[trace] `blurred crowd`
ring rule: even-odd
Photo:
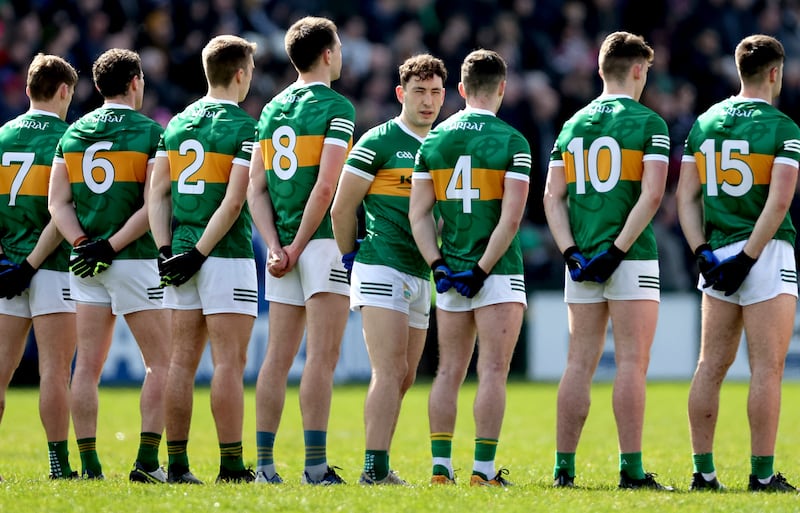
[[[284,30],[296,19],[306,14],[325,15],[336,21],[343,45],[343,75],[332,87],[355,103],[358,134],[400,112],[394,94],[398,65],[409,55],[427,51],[445,60],[449,71],[447,100],[440,119],[464,106],[456,91],[460,62],[469,51],[478,47],[497,49],[509,63],[508,89],[499,116],[518,128],[530,141],[534,163],[526,223],[522,231],[530,289],[559,288],[563,283],[563,264],[546,228],[541,199],[550,150],[563,121],[601,91],[596,60],[600,43],[607,33],[623,29],[643,35],[655,50],[655,59],[642,102],[662,115],[670,128],[673,150],[668,191],[655,222],[661,253],[663,291],[692,289],[696,271],[678,225],[673,196],[684,139],[696,115],[724,97],[736,93],[737,82],[732,50],[742,37],[756,32],[776,36],[786,47],[784,89],[777,106],[796,120],[800,120],[800,0],[233,0],[0,0],[0,120],[4,121],[26,110],[25,75],[29,61],[38,52],[53,53],[67,58],[81,74],[68,121],[102,103],[91,82],[91,62],[108,47],[135,48],[142,56],[146,85],[144,112],[164,125],[172,115],[206,91],[199,52],[211,36],[228,32],[258,42],[256,70],[250,94],[242,106],[256,118],[265,102],[297,77],[282,50]]]

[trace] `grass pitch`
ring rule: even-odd
[[[720,494],[687,492],[692,470],[686,410],[688,383],[656,383],[649,385],[644,441],[645,470],[657,473],[659,482],[676,486],[676,493],[616,490],[618,476],[617,447],[609,384],[597,384],[593,390],[593,406],[577,454],[577,490],[563,490],[551,488],[555,432],[555,384],[510,383],[506,415],[496,463],[509,469],[514,487],[505,490],[468,487],[474,436],[471,406],[475,385],[465,384],[459,403],[459,419],[454,439],[454,464],[459,482],[456,487],[429,487],[430,461],[426,406],[429,383],[416,384],[405,400],[391,452],[391,465],[413,488],[363,487],[356,485],[363,461],[363,402],[367,385],[338,386],[335,391],[328,440],[328,462],[342,468],[340,474],[350,483],[346,486],[322,488],[299,485],[303,461],[303,442],[296,387],[290,388],[274,452],[279,472],[287,483],[281,486],[217,485],[213,483],[218,470],[218,451],[206,387],[197,389],[189,452],[193,473],[208,483],[204,486],[157,486],[128,483],[127,476],[136,454],[139,433],[138,390],[102,387],[97,445],[107,481],[49,481],[45,438],[37,413],[38,392],[34,389],[10,389],[5,416],[0,427],[0,472],[6,479],[0,486],[0,512],[172,512],[192,511],[241,513],[250,511],[361,512],[567,511],[572,512],[621,511],[655,511],[693,513],[800,510],[800,496],[753,494],[746,491],[750,455],[746,413],[747,384],[733,383],[724,385],[715,452],[718,475],[729,491]],[[800,484],[799,438],[796,427],[800,419],[800,383],[784,384],[783,410],[775,466],[794,484]],[[254,391],[247,389],[244,446],[246,464],[255,466]],[[81,470],[74,434],[70,450],[72,468]],[[162,443],[162,461],[166,462],[166,449]]]

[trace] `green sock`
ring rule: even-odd
[[[220,457],[220,466],[228,470],[235,471],[245,470],[242,455],[242,441],[230,443],[219,443]]]
[[[140,435],[140,442],[136,460],[143,466],[146,471],[151,472],[155,470],[159,467],[159,463],[158,454],[160,442],[162,437],[160,433],[142,432]]]
[[[560,452],[556,451],[554,470],[554,477],[557,477],[560,470],[565,470],[568,476],[573,477],[575,476],[575,452]]]
[[[772,476],[774,472],[773,466],[774,462],[774,456],[755,456],[751,455],[751,473],[759,479],[766,479]]]
[[[305,456],[305,466],[306,468],[318,465],[323,465],[327,463],[326,451],[327,441],[327,431],[304,430]]]
[[[188,440],[174,441],[167,440],[168,460],[168,467],[179,474],[183,474],[189,470],[189,465],[187,449]]]
[[[68,443],[67,439],[62,441],[48,442],[48,450],[50,466],[50,477],[55,478],[70,477],[72,472],[69,462]]]
[[[100,476],[102,473],[102,469],[96,449],[96,437],[77,439],[77,441],[82,465],[82,474],[90,473],[94,476]]]
[[[482,438],[475,438],[474,461],[472,474],[478,475],[484,479],[490,479],[494,477],[493,473],[494,469],[494,462],[498,443],[498,439]]]
[[[432,473],[434,475],[444,475],[452,479],[451,470],[451,463],[452,443],[453,433],[431,433],[431,451],[434,463]]]
[[[364,472],[373,480],[381,480],[387,477],[389,470],[389,456],[388,451],[382,450],[366,450],[365,453]]]
[[[709,474],[715,472],[715,468],[713,460],[713,453],[705,453],[701,454],[693,454],[693,458],[694,472],[697,473]]]
[[[636,452],[634,453],[620,453],[619,459],[620,463],[620,470],[625,472],[629,478],[636,480],[644,479],[645,475],[642,462],[642,452]]]

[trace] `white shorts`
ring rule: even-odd
[[[204,315],[227,313],[242,314],[256,317],[258,313],[258,301],[257,278],[254,259],[248,258],[231,258],[209,257],[196,274],[185,283],[177,287],[173,286],[166,287],[164,294],[164,307],[181,310],[192,310],[201,309]]]
[[[431,297],[431,285],[430,281],[397,270],[388,266],[364,264],[355,262],[351,278],[351,286],[350,305],[352,310],[356,310],[363,306],[377,307],[397,311],[408,315],[408,325],[413,328],[420,329],[427,329],[429,324]]]
[[[461,295],[454,287],[442,294],[437,292],[436,299],[436,305],[440,310],[455,312],[462,312],[471,311],[486,306],[503,303],[520,303],[527,308],[527,297],[523,275],[498,275],[490,274],[479,292],[471,299]]]
[[[81,278],[70,272],[70,285],[72,298],[77,302],[102,306],[110,306],[113,314],[120,315],[147,310],[163,308],[162,302],[164,291],[160,286],[160,280],[158,272],[156,259],[127,259],[125,260],[114,260],[107,270],[93,277]]]
[[[781,294],[787,294],[798,298],[796,262],[793,249],[790,243],[780,240],[770,240],[736,293],[726,297],[724,292],[715,290],[710,287],[703,289],[704,279],[700,274],[697,288],[706,294],[719,300],[745,306],[772,299]],[[747,241],[739,241],[713,251],[715,255],[721,261],[740,252]]]
[[[51,270],[39,270],[34,274],[29,288],[20,295],[10,299],[0,298],[0,314],[30,319],[37,316],[58,313],[75,313],[75,303],[70,296],[69,275],[71,273]]]
[[[306,301],[315,294],[326,292],[348,296],[350,288],[347,278],[347,272],[341,261],[341,255],[334,239],[314,239],[309,242],[292,271],[281,277],[277,278],[266,272],[265,283],[265,300],[297,306],[304,306]]]
[[[568,271],[565,266],[565,303],[601,303],[610,300],[647,300],[660,301],[659,265],[657,260],[624,260],[605,283],[598,283],[590,281],[576,282],[571,279]]]

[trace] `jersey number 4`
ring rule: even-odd
[[[445,192],[446,199],[451,200],[462,200],[462,207],[463,213],[472,213],[472,199],[480,199],[480,189],[472,187],[473,178],[471,156],[467,155],[463,155],[458,158]]]

